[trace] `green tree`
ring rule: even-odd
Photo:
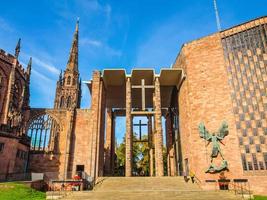
[[[133,174],[143,175],[148,175],[149,173],[149,152],[148,143],[146,142],[133,142]],[[124,136],[123,141],[118,147],[116,150],[117,160],[118,169],[119,169],[118,175],[123,175],[123,174],[125,167],[125,138]],[[137,136],[134,132],[133,137],[133,141],[135,141],[137,140]],[[147,136],[145,136],[141,139],[143,140],[147,139]]]

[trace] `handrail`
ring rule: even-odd
[[[244,195],[247,194],[249,195],[249,199],[252,199],[252,190],[251,192],[250,187],[248,181],[244,179],[243,181],[243,179],[239,181],[236,181],[234,178],[234,182],[231,182],[229,178],[228,180],[210,180],[206,180],[206,183],[213,183],[215,184],[215,190],[219,190],[220,187],[226,190],[234,191],[235,195],[242,195],[243,200],[245,198]],[[219,188],[217,187],[216,185],[220,185],[219,186]]]
[[[244,198],[244,194],[248,193],[249,197],[249,199],[253,199],[251,197],[252,191],[250,189],[249,183],[247,182],[239,182],[242,183],[246,183],[248,184],[248,188],[246,187],[242,187],[247,185],[245,184],[238,184],[235,182],[233,183],[228,183],[232,186],[233,186],[235,194],[238,195],[236,194],[241,193],[243,200]]]
[[[201,186],[201,181],[196,175],[193,171],[189,171],[189,176],[191,179],[193,183],[196,183],[200,188]],[[187,178],[188,175],[187,176],[185,173],[184,178]],[[191,180],[189,179],[184,181],[188,182],[188,180]]]

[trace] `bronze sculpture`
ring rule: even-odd
[[[210,143],[211,141],[212,145],[212,151],[210,156],[211,160],[211,161],[210,165],[206,171],[206,173],[214,173],[219,172],[228,168],[228,162],[225,160],[220,147],[220,144],[224,137],[228,135],[228,124],[225,122],[223,122],[220,128],[217,133],[214,133],[210,134],[206,129],[203,122],[201,122],[198,127],[199,129],[200,137],[208,141],[207,147]],[[221,166],[217,167],[213,162],[213,159],[219,156],[218,155],[219,153],[223,161],[222,162]]]

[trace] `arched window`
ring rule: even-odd
[[[4,105],[5,93],[6,88],[7,90],[6,85],[6,80],[4,74],[1,70],[0,68],[0,112],[1,112]]]
[[[61,96],[60,101],[60,105],[59,106],[60,108],[64,107],[64,96]]]
[[[67,79],[67,85],[70,85],[71,83],[71,76],[68,76]]]
[[[75,78],[73,78],[72,83],[72,85],[75,85],[75,81],[76,83]]]
[[[33,120],[30,125],[27,131],[27,135],[31,138],[31,150],[36,151],[45,151],[50,152],[52,151],[57,152],[58,150],[58,142],[59,126],[55,119],[53,119],[50,115],[46,114],[44,114]]]
[[[3,107],[2,103],[3,105],[2,101],[2,98],[3,94],[2,93],[2,89],[4,85],[4,79],[1,73],[0,74],[0,110],[2,110],[2,105]]]
[[[67,108],[70,108],[71,106],[71,98],[72,97],[68,96],[67,101]]]
[[[3,86],[3,77],[0,73],[0,90]]]
[[[16,82],[14,86],[14,92],[13,101],[13,105],[14,107],[18,107],[20,102],[21,96],[21,87],[20,82]]]

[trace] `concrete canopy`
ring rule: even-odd
[[[102,73],[102,78],[106,91],[106,99],[107,107],[114,108],[125,108],[125,101],[126,79],[127,77],[131,78],[131,82],[132,86],[141,86],[141,80],[144,79],[146,86],[154,85],[154,81],[157,76],[160,82],[161,88],[161,101],[162,107],[169,107],[170,105],[172,93],[174,88],[179,86],[183,77],[183,73],[182,69],[177,68],[173,69],[165,68],[161,69],[160,74],[155,74],[154,69],[148,69],[133,69],[130,74],[126,74],[126,71],[123,69],[104,69]],[[132,88],[132,108],[141,108],[141,101],[142,97],[140,88]],[[146,103],[146,108],[153,108],[153,95],[154,89],[152,88],[145,89]],[[88,81],[87,84],[91,93],[91,87],[92,81]]]

